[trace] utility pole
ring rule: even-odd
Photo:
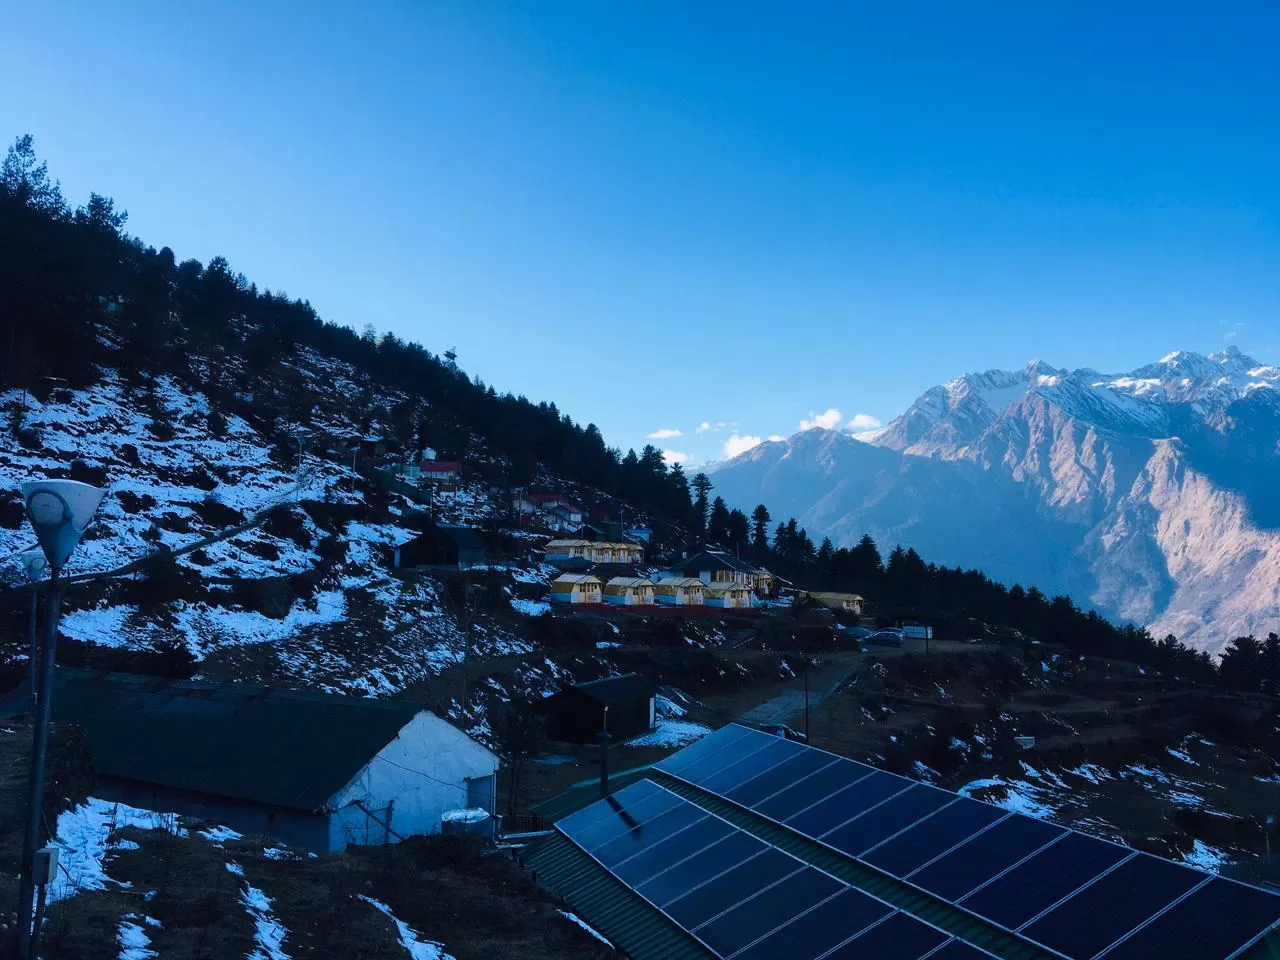
[[[38,956],[40,929],[38,923],[33,927],[33,900],[39,883],[41,904],[49,874],[48,865],[57,854],[43,850],[44,800],[49,734],[52,717],[52,696],[60,599],[61,573],[103,498],[105,491],[84,483],[68,480],[26,482],[22,485],[27,517],[34,530],[51,571],[47,600],[45,635],[38,662],[36,682],[39,691],[32,713],[32,748],[28,787],[26,830],[23,843],[14,939],[14,955],[23,960],[34,960]],[[37,869],[45,868],[37,879]]]

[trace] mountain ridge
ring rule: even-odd
[[[1237,634],[1266,633],[1280,618],[1280,599],[1272,572],[1280,573],[1280,450],[1280,368],[1258,362],[1233,346],[1216,354],[1175,351],[1126,373],[1103,374],[1091,368],[1060,369],[1036,359],[1020,370],[993,369],[962,375],[930,388],[885,427],[869,432],[809,430],[709,467],[728,502],[746,504],[765,499],[787,509],[818,534],[849,545],[866,531],[884,542],[900,542],[945,562],[982,568],[1005,582],[1040,582],[1116,618],[1174,634],[1213,652]]]

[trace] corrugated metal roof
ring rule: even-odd
[[[655,585],[659,590],[666,588],[669,590],[682,589],[694,589],[703,590],[705,586],[702,581],[695,578],[682,577],[684,578],[664,578],[657,581]]]
[[[557,584],[569,585],[585,583],[594,583],[603,585],[603,582],[599,578],[589,574],[564,574],[555,578],[552,582],[552,588]]]
[[[168,681],[155,678],[60,668],[54,676],[54,722],[79,724],[85,728],[98,774],[164,787],[306,811],[318,810],[349,781],[424,708],[406,700],[381,700],[278,689],[252,684]]]
[[[750,586],[741,582],[731,581],[733,582],[714,582],[710,584],[704,585],[704,593],[717,594],[743,592],[750,592]]]
[[[613,588],[617,589],[630,588],[654,587],[654,583],[646,578],[640,577],[614,577],[607,581],[605,585],[606,589]]]
[[[523,856],[522,863],[536,872],[537,880],[568,903],[572,910],[621,950],[637,960],[714,960],[714,955],[558,832],[537,843]]]

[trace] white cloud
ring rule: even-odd
[[[1236,338],[1238,334],[1238,332],[1234,330],[1228,332],[1224,335],[1224,339],[1230,340]]]
[[[712,429],[712,424],[708,421],[702,421],[696,429],[696,433],[701,433],[709,431]]]
[[[724,450],[726,456],[732,458],[748,451],[761,444],[762,438],[758,436],[748,435],[741,435],[734,433],[725,441]]]
[[[671,428],[662,428],[652,432],[647,435],[647,439],[660,440],[675,438],[683,436],[683,432],[679,429]]]
[[[873,430],[879,428],[882,424],[879,418],[867,413],[857,413],[849,422],[848,426],[855,430]]]
[[[769,442],[775,442],[784,441],[788,438],[786,436],[779,434],[773,434],[768,437]]]
[[[833,407],[820,414],[815,415],[811,412],[810,417],[801,421],[799,425],[799,430],[803,431],[815,428],[833,429],[842,421],[842,414],[839,409]]]
[[[686,453],[674,450],[664,449],[662,455],[664,462],[669,466],[680,464],[689,460],[691,456]]]

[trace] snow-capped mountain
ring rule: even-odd
[[[883,542],[914,545],[933,560],[982,568],[994,576],[1064,592],[1110,616],[1174,634],[1205,649],[1216,650],[1236,635],[1280,629],[1280,368],[1259,363],[1234,347],[1208,356],[1180,351],[1124,374],[1058,369],[1036,360],[1019,371],[992,370],[962,376],[930,389],[881,430],[857,435],[814,430],[760,446],[716,468],[716,487],[733,503],[751,505],[762,500],[817,533],[848,544],[867,531]]]

